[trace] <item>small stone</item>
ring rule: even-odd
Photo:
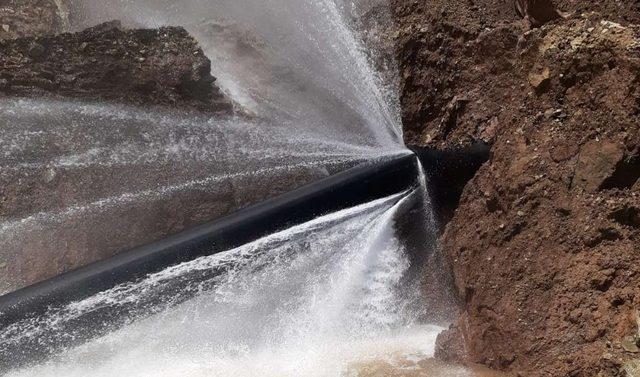
[[[568,116],[562,109],[556,109],[553,114],[555,118],[562,120],[563,120],[569,117]]]
[[[544,112],[544,116],[547,118],[551,118],[554,114],[555,110],[551,108],[549,109],[548,109]]]
[[[612,141],[590,141],[581,148],[573,182],[573,187],[577,187],[589,192],[595,192],[601,189],[605,183],[614,173],[618,164],[624,159],[625,146]]]
[[[518,211],[517,214],[519,217],[522,217],[526,214],[522,211]]]
[[[44,176],[43,178],[45,183],[51,183],[55,178],[57,174],[55,170],[52,168],[50,168],[45,171]]]
[[[529,82],[534,88],[538,92],[543,91],[550,80],[550,69],[545,67],[541,72],[531,72],[528,77]]]
[[[5,262],[1,263],[0,264],[0,269],[3,269],[7,267],[7,263]]]
[[[83,42],[80,46],[80,50],[84,50],[88,47],[88,43],[87,42]]]
[[[640,359],[635,359],[628,362],[623,365],[622,369],[626,374],[629,377],[636,377],[640,376]]]
[[[613,28],[618,29],[624,29],[624,28],[621,24],[610,21],[603,20],[599,22],[603,27],[609,29]]]
[[[623,339],[621,343],[622,348],[626,351],[632,353],[640,353],[640,348],[638,345],[638,338],[634,336],[628,336]]]
[[[571,47],[575,50],[576,49],[582,45],[584,41],[584,38],[580,37],[575,37],[570,43]]]
[[[2,26],[2,30],[6,33],[8,33],[10,30],[10,26],[6,24],[3,24]]]

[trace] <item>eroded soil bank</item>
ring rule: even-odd
[[[397,26],[393,32],[401,74],[403,115],[407,144],[447,148],[484,140],[492,145],[492,156],[465,188],[459,205],[440,241],[455,281],[461,312],[454,326],[439,337],[437,356],[443,360],[479,363],[525,376],[610,376],[631,374],[633,359],[639,357],[630,337],[637,333],[636,310],[640,308],[640,26],[639,4],[635,2],[602,1],[598,2],[559,1],[555,4],[569,16],[531,30],[509,1],[487,0],[432,0],[420,2],[397,0],[391,2]]]

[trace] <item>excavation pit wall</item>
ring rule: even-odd
[[[441,149],[454,148],[480,139],[492,145],[492,155],[463,190],[460,201],[439,242],[451,271],[461,313],[450,330],[440,336],[436,356],[449,361],[476,362],[525,376],[569,375],[580,376],[616,376],[624,369],[630,370],[638,355],[628,351],[628,339],[637,333],[636,315],[640,277],[639,228],[633,224],[640,199],[637,163],[640,148],[638,75],[639,13],[636,3],[622,6],[617,2],[557,2],[562,11],[572,13],[570,17],[530,30],[504,2],[485,0],[472,3],[433,1],[418,4],[400,0],[392,2],[398,30],[395,42],[401,71],[406,143]]]

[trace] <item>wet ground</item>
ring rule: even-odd
[[[508,377],[509,375],[500,372],[494,371],[482,366],[471,366],[467,367],[463,366],[447,364],[432,358],[418,360],[400,355],[396,355],[387,360],[379,360],[352,365],[346,375],[357,377]]]

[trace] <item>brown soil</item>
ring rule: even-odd
[[[200,110],[229,112],[232,105],[215,85],[215,78],[210,75],[210,62],[192,37],[181,27],[168,27],[151,30],[123,30],[117,21],[94,27],[81,32],[0,41],[0,47],[4,53],[0,55],[0,94],[7,96],[51,96],[79,97],[85,100],[106,100],[139,104],[165,105],[196,108]]]
[[[446,360],[475,362],[529,376],[617,376],[624,362],[638,356],[621,348],[621,340],[637,331],[633,311],[640,308],[640,85],[640,3],[611,1],[589,2],[561,1],[559,7],[572,15],[532,30],[518,17],[510,1],[486,0],[432,0],[420,2],[394,0],[393,9],[397,23],[396,42],[402,80],[402,101],[407,143],[447,148],[480,140],[492,143],[492,157],[467,185],[458,208],[440,240],[454,277],[462,311],[456,324],[439,338],[437,356]]]

